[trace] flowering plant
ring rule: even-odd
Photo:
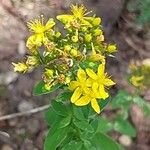
[[[110,150],[110,146],[113,150],[117,150],[121,149],[120,145],[118,144],[100,130],[100,117],[99,115],[110,100],[110,95],[108,91],[109,87],[114,85],[115,83],[105,71],[106,65],[106,57],[108,57],[118,50],[117,49],[116,45],[111,43],[107,44],[105,41],[100,18],[95,15],[89,16],[91,12],[87,12],[86,8],[82,5],[71,5],[71,15],[66,14],[64,15],[58,15],[56,18],[63,24],[65,31],[61,32],[54,26],[56,25],[55,20],[51,18],[45,23],[44,17],[42,16],[38,19],[28,22],[28,27],[32,34],[28,39],[26,44],[29,54],[25,62],[13,63],[15,72],[25,73],[35,68],[39,67],[43,68],[42,79],[34,88],[34,95],[39,95],[48,94],[60,88],[62,91],[57,97],[52,100],[49,108],[45,115],[46,120],[50,128],[44,144],[44,150],[54,150],[58,149],[67,150],[71,149],[82,150],[98,150],[96,149]]]

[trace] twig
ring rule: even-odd
[[[10,136],[7,132],[1,131],[0,130],[0,135],[4,136],[9,138]]]
[[[33,114],[39,112],[40,112],[49,108],[49,105],[43,105],[45,106],[38,107],[27,111],[16,113],[11,114],[0,117],[0,121],[11,119],[22,116],[27,116],[25,115]]]

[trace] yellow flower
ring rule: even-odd
[[[28,22],[27,25],[30,31],[33,32],[33,35],[32,35],[28,38],[26,46],[30,49],[31,49],[37,46],[38,47],[42,45],[42,43],[46,43],[48,39],[47,38],[45,35],[45,32],[47,32],[51,30],[51,29],[55,24],[54,20],[53,19],[49,19],[47,23],[44,26],[44,20],[42,16],[42,19],[36,19],[33,21]]]
[[[79,18],[80,19],[84,17],[87,10],[86,9],[82,4],[81,6],[75,5],[71,5],[71,11],[75,18]]]
[[[133,85],[137,87],[141,86],[141,82],[143,81],[144,77],[145,76],[132,76],[130,80]]]
[[[87,84],[89,84],[87,78],[86,72],[82,69],[80,68],[77,73],[77,80],[75,81],[71,81],[69,85],[69,89],[73,91],[74,91],[74,92],[71,98],[71,102],[74,103],[78,98],[79,100],[79,98],[85,89],[86,91],[89,85]]]
[[[83,96],[82,96],[73,103],[78,106],[83,106],[88,104],[91,103],[91,105],[95,112],[96,111],[98,113],[100,113],[100,106],[98,105],[97,98],[101,98],[99,97],[99,93],[96,93],[92,90],[94,89],[89,88],[85,90],[83,94]]]
[[[34,34],[39,34],[49,31],[55,24],[54,20],[53,19],[49,19],[45,25],[44,24],[44,18],[43,17],[40,19],[36,19],[33,21],[28,22],[27,25],[31,32],[36,33]]]
[[[75,20],[80,20],[78,21],[82,24],[80,25],[84,25],[90,27],[97,26],[101,23],[101,19],[97,17],[98,18],[92,17],[85,17],[86,15],[90,13],[91,12],[85,12],[87,11],[85,7],[83,5],[77,6],[79,5],[71,5],[71,9],[72,15],[58,15],[57,18],[59,20],[64,24],[65,24],[68,29],[70,27],[70,23],[74,23]]]
[[[87,68],[86,71],[88,75],[89,76],[92,83],[92,87],[93,91],[99,95],[99,98],[105,99],[109,97],[109,95],[105,90],[105,85],[106,87],[111,86],[115,84],[107,75],[108,74],[104,72],[105,70],[105,64],[100,64],[98,68],[97,74],[91,69]]]
[[[18,62],[20,63],[15,64],[17,63],[12,63],[14,67],[14,70],[15,72],[24,73],[28,70],[28,66],[24,63],[22,63]]]

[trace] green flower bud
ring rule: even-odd
[[[45,70],[47,70],[43,73],[48,77],[53,77],[54,71],[55,70],[49,69],[46,68]]]
[[[115,44],[111,44],[107,46],[106,50],[110,53],[116,52],[117,50],[117,48]]]
[[[91,34],[86,34],[84,38],[86,42],[91,42],[92,38]]]
[[[84,32],[86,32],[88,28],[87,27],[83,27],[81,30]]]
[[[71,49],[70,53],[73,57],[77,57],[78,53],[77,49]]]
[[[98,36],[103,34],[103,31],[99,29],[95,29],[94,32],[94,36]]]
[[[78,42],[78,36],[72,36],[71,40],[74,42]]]
[[[55,34],[56,38],[58,38],[62,35],[61,34],[60,32],[56,32]]]
[[[65,45],[64,48],[65,51],[69,52],[71,50],[71,46],[69,45]]]
[[[101,22],[101,18],[94,18],[92,23],[95,27],[96,26],[100,25]]]
[[[44,87],[46,90],[50,90],[52,86],[51,84],[47,83],[45,83]]]

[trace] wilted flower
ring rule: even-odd
[[[24,73],[28,71],[28,67],[25,63],[21,63],[20,62],[16,63],[12,63],[14,67],[14,70],[15,72]]]

